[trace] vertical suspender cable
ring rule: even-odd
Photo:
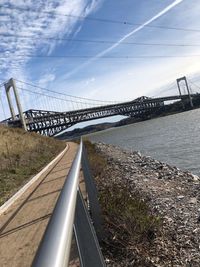
[[[0,99],[3,113],[4,117],[4,119],[6,119],[6,115],[3,103],[2,98],[2,93],[0,89]]]

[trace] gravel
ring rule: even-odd
[[[200,189],[200,181],[199,177],[187,171],[183,171],[176,167],[167,164],[146,156],[141,155],[140,152],[129,152],[115,146],[101,143],[97,143],[96,147],[99,153],[106,157],[109,164],[108,171],[113,174],[110,178],[110,181],[113,182],[117,179],[128,180],[133,184],[136,191],[140,192],[140,194],[148,203],[153,212],[162,218],[162,224],[161,229],[154,239],[153,243],[144,251],[140,246],[133,248],[133,256],[123,260],[118,263],[112,264],[110,259],[106,259],[108,266],[144,266],[167,267],[171,266],[176,267],[195,267],[200,266]],[[146,260],[142,263],[137,259],[141,256]]]

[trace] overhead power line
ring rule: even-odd
[[[60,38],[48,37],[42,36],[36,37],[32,35],[28,36],[29,35],[24,35],[8,34],[0,33],[0,37],[1,36],[8,38],[15,38],[26,39],[39,40],[43,39],[44,40],[63,41],[75,42],[86,43],[90,43],[109,44],[116,44],[117,41],[101,40],[82,39],[64,38]],[[167,43],[153,43],[135,42],[121,42],[120,45],[127,45],[146,46],[160,46],[179,47],[199,47],[200,45],[200,44],[185,44]]]
[[[34,84],[18,80],[19,79],[14,79],[19,82],[33,87],[36,88],[52,93],[55,93],[56,94],[65,96],[70,97],[77,99],[82,100],[92,101],[102,103],[114,103],[114,101],[109,101],[99,100],[88,98],[81,97],[72,95],[59,92],[52,90],[42,87],[38,86]]]
[[[33,9],[16,6],[5,6],[4,4],[3,8],[13,10],[17,10],[23,12],[31,12],[39,14],[37,15],[44,14],[45,14],[53,16],[59,16],[75,18],[81,20],[93,21],[105,23],[120,24],[124,25],[141,26],[143,25],[146,28],[152,28],[161,29],[174,30],[192,32],[200,32],[200,29],[185,28],[179,27],[156,25],[145,25],[142,23],[136,23],[128,21],[123,21],[115,20],[100,18],[96,18],[88,16],[75,15],[71,14],[65,14],[53,11],[42,11],[39,9]]]
[[[93,55],[44,55],[26,54],[14,54],[15,57],[22,57],[41,58],[64,58],[83,59],[90,59],[94,58],[99,59],[139,59],[158,58],[187,58],[200,57],[200,54],[194,55],[148,55],[130,56],[127,55],[123,56],[104,56],[100,57]],[[0,58],[6,58],[6,55],[2,56],[0,54]],[[15,61],[17,61],[17,58],[15,58]],[[20,59],[21,61],[21,58]]]

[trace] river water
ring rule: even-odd
[[[141,122],[117,128],[112,128],[104,131],[98,132],[88,136],[91,141],[99,141],[110,144],[113,144],[129,150],[133,150],[140,151],[142,154],[150,156],[156,159],[178,167],[183,170],[188,170],[195,174],[200,175],[200,108],[195,110],[181,113],[164,117]]]

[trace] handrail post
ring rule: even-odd
[[[99,244],[94,227],[93,228],[92,222],[90,216],[86,207],[81,193],[79,189],[77,196],[77,202],[75,219],[74,228],[75,236],[79,253],[80,259],[81,267],[105,267],[105,263],[104,260]]]
[[[95,230],[99,240],[102,240],[103,238],[102,220],[101,217],[101,211],[98,199],[98,194],[91,172],[87,155],[87,152],[83,143],[82,160],[82,168],[85,182],[86,186],[86,190],[88,194],[90,209],[92,218],[94,225]]]

